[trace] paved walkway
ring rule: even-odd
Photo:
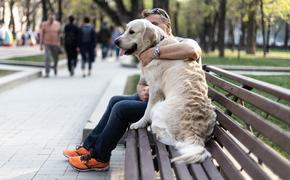
[[[122,169],[124,160],[123,147],[119,146],[113,153],[111,170],[107,173],[93,172],[78,173],[69,166],[66,159],[62,154],[63,149],[75,147],[81,140],[83,127],[94,109],[102,93],[103,89],[112,78],[120,73],[135,73],[137,69],[123,68],[117,63],[107,62],[97,62],[94,66],[94,71],[91,77],[82,78],[79,70],[74,77],[69,77],[66,68],[60,70],[58,78],[53,76],[49,79],[41,78],[4,92],[0,94],[0,152],[1,156],[0,161],[0,179],[17,179],[21,180],[30,179],[36,180],[51,179],[66,179],[70,180],[77,179],[123,179]]]

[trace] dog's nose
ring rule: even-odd
[[[115,40],[114,42],[118,47],[120,45],[120,41],[119,38]]]

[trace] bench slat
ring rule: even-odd
[[[210,179],[213,180],[222,180],[224,179],[218,171],[216,167],[214,165],[208,157],[202,164],[202,165],[207,173]]]
[[[151,149],[148,138],[147,130],[145,129],[138,129],[139,150],[140,163],[140,167],[141,175],[142,180],[152,180],[156,179],[155,176],[155,172],[154,168],[152,155],[151,153]]]
[[[219,110],[216,110],[218,122],[226,129],[245,146],[258,157],[268,166],[278,175],[282,178],[286,178],[289,177],[290,168],[290,164],[279,156],[278,157],[277,153],[267,147],[261,142],[248,132],[244,130],[240,127],[233,121]]]
[[[186,164],[182,163],[178,163],[174,162],[172,164],[173,168],[174,166],[175,174],[178,180],[192,180],[193,178],[187,168]],[[178,154],[174,148],[175,147],[170,146],[168,147],[171,157],[176,157]]]
[[[228,71],[212,66],[204,66],[204,69],[215,73],[234,80],[239,82],[245,85],[255,88],[273,95],[281,99],[286,99],[284,100],[290,101],[290,92],[288,89],[273,85],[274,84],[267,83],[262,81],[256,80],[252,78],[243,76],[238,74],[231,73]]]
[[[290,135],[286,133],[282,129],[275,125],[268,122],[263,118],[259,116],[253,112],[242,106],[225,97],[225,96],[219,93],[215,90],[211,88],[209,88],[209,90],[208,95],[217,102],[229,110],[238,117],[240,118],[247,123],[251,125],[256,130],[260,133],[272,140],[272,141],[278,145],[288,153],[290,154]]]
[[[173,180],[174,178],[172,172],[171,165],[169,157],[169,154],[167,150],[165,145],[156,140],[155,136],[154,138],[154,141],[156,145],[154,146],[156,147],[157,159],[160,173],[162,180]]]
[[[226,148],[231,154],[239,163],[245,170],[253,179],[264,179],[262,180],[270,179],[265,173],[265,172],[261,170],[257,163],[256,163],[239,147],[223,130],[218,126],[216,126],[214,131],[214,135]]]
[[[189,168],[191,171],[194,178],[195,176],[195,179],[202,180],[209,180],[209,179],[202,166],[200,166],[202,165],[198,163],[196,164],[191,164],[190,163]]]
[[[126,141],[125,161],[125,180],[134,180],[139,179],[138,159],[138,158],[136,138],[136,130],[129,130],[128,135]]]
[[[234,165],[229,158],[225,155],[221,149],[214,141],[215,140],[209,140],[206,147],[207,147],[210,152],[219,164],[225,175],[226,175],[227,179],[244,180],[244,178],[241,174],[240,171],[236,169]]]
[[[208,73],[206,73],[206,79],[211,83],[215,85],[244,100],[248,102],[266,112],[278,118],[282,121],[290,125],[290,108],[289,108],[284,105],[278,103],[266,98],[254,93],[242,88],[230,83],[223,80]]]

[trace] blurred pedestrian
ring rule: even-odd
[[[112,41],[114,42],[115,40],[116,39],[122,34],[123,30],[121,27],[114,27],[114,29],[112,33]],[[113,43],[113,50],[115,51],[116,59],[117,60],[119,59],[119,55],[120,49],[114,44],[116,43]]]
[[[99,34],[101,46],[102,52],[102,60],[103,60],[107,57],[110,46],[111,38],[111,32],[106,22],[103,22],[103,23],[100,30]]]
[[[48,20],[42,23],[41,26],[40,48],[42,51],[44,47],[45,49],[45,77],[49,77],[51,62],[52,60],[54,63],[53,67],[54,69],[54,74],[57,75],[57,71],[58,57],[61,50],[60,49],[60,32],[61,28],[59,22],[55,20],[55,16],[52,12],[51,14],[49,14]]]
[[[84,17],[84,24],[81,26],[80,31],[80,40],[79,38],[80,44],[79,43],[82,60],[82,65],[83,77],[86,77],[85,68],[86,64],[88,64],[88,74],[86,75],[90,76],[91,75],[92,63],[94,61],[95,57],[96,39],[96,32],[94,28],[90,23],[90,18],[88,17]]]
[[[5,35],[4,24],[2,20],[0,22],[0,46],[4,44]]]
[[[74,70],[77,64],[77,57],[78,53],[77,50],[79,34],[79,30],[78,26],[74,24],[75,19],[76,18],[72,15],[68,17],[69,23],[65,25],[64,30],[64,43],[65,49],[67,56],[67,64],[68,70],[71,76],[75,75],[74,74]]]

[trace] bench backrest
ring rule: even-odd
[[[290,136],[289,132],[290,128],[290,91],[284,88],[243,76],[212,66],[204,66],[207,81],[210,87],[208,94],[216,106],[217,118],[218,124],[215,128],[212,139],[206,144],[222,174],[229,179],[243,179],[249,177],[256,179],[271,179],[278,176],[283,179],[290,179]]]

